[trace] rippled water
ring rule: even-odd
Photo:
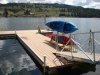
[[[32,60],[25,51],[24,49],[19,43],[16,39],[6,39],[4,40],[0,40],[0,75],[42,75],[42,74],[38,68]]]
[[[100,31],[99,26],[100,22],[100,18],[66,18],[52,17],[46,18],[46,19],[41,17],[39,18],[34,18],[30,17],[26,18],[22,17],[18,18],[11,17],[13,18],[0,18],[0,30],[26,30],[33,29],[37,29],[38,25],[39,26],[42,28],[46,28],[45,23],[49,22],[50,21],[59,20],[71,22],[75,23],[78,27],[80,29],[76,32],[89,32],[90,28],[92,31]]]

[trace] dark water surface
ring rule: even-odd
[[[7,39],[3,40],[0,40],[0,75],[42,75],[42,74],[35,64],[25,51],[24,49],[19,43],[16,39]]]

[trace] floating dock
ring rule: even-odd
[[[37,30],[21,30],[19,31],[14,32],[16,31],[3,31],[5,32],[1,31],[0,33],[0,37],[2,35],[16,35],[21,43],[27,50],[31,55],[33,57],[36,59],[36,62],[37,60],[39,64],[44,67],[44,66],[50,68],[50,69],[54,68],[58,68],[63,67],[70,65],[70,63],[64,63],[65,61],[63,60],[62,62],[61,59],[57,58],[57,56],[53,53],[59,53],[59,51],[58,51],[53,47],[52,46],[50,42],[49,43],[50,39],[50,38],[39,33],[38,32]],[[80,52],[78,53],[74,53],[73,56],[77,58],[80,58],[88,60],[88,58]],[[71,53],[69,52],[62,52],[62,55],[66,55],[71,56]],[[100,59],[100,54],[97,54],[96,57],[96,59],[94,60],[99,61]],[[43,34],[44,33],[48,32],[46,30],[42,30]],[[92,56],[90,56],[88,57],[92,58]]]
[[[30,51],[33,55],[37,55],[34,57],[38,57],[36,58],[39,62],[40,63],[43,65],[44,63],[44,57],[46,57],[46,66],[50,68],[63,66],[64,64],[59,61],[59,59],[56,59],[56,61],[54,60],[56,57],[53,53],[57,52],[54,48],[50,46],[50,41],[49,43],[50,39],[50,38],[47,37],[41,34],[40,34],[36,31],[20,31],[22,32],[18,31],[17,34],[18,37],[23,44],[24,46],[24,44],[31,49],[30,50],[29,53]]]

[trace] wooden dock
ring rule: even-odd
[[[46,58],[46,66],[48,66],[50,68],[63,66],[64,64],[63,63],[58,60],[60,59],[56,59],[56,62],[55,59],[56,57],[53,53],[57,52],[54,48],[49,45],[50,43],[49,44],[50,38],[47,37],[41,34],[40,34],[36,31],[23,31],[19,32],[21,31],[17,31],[17,35],[22,42],[29,47],[31,51],[30,52],[35,54],[37,58],[36,58],[39,62],[40,60],[40,62],[43,66],[44,62],[44,55]]]
[[[44,66],[44,57],[46,57],[46,64],[45,62],[46,67],[52,68],[56,68],[63,67],[67,65],[68,65],[68,63],[66,64],[64,63],[59,59],[57,57],[54,53],[59,53],[59,51],[58,51],[53,47],[52,47],[50,42],[49,42],[50,40],[51,39],[37,32],[39,31],[36,30],[21,30],[19,31],[15,31],[17,32],[13,31],[1,32],[0,35],[5,35],[12,34],[17,36],[19,40],[24,46],[25,47],[27,48],[28,52],[30,52],[31,55],[39,62],[41,66]],[[73,53],[73,56],[79,58],[86,59],[86,60],[88,59],[85,55],[80,52],[78,53]],[[66,55],[71,56],[71,53],[69,52],[62,52],[62,55]],[[96,61],[99,61],[100,59],[100,54],[96,54]],[[45,33],[48,31],[42,30],[43,33]],[[89,57],[92,58],[91,54]]]

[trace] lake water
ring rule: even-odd
[[[18,18],[12,18],[14,17],[10,18],[0,18],[0,30],[23,30],[36,29],[38,25],[39,26],[42,28],[45,28],[46,27],[45,24],[46,23],[50,21],[59,20],[61,20],[75,23],[78,27],[80,29],[76,32],[89,32],[90,28],[92,31],[100,31],[99,25],[100,23],[100,18],[60,18],[58,17],[54,18],[56,17],[45,18],[47,19],[43,18],[32,18],[30,17],[26,18],[22,17]]]
[[[91,28],[92,31],[100,31],[99,24],[100,26],[100,18],[68,18],[50,17],[45,19],[43,18],[38,18],[26,17],[28,18],[24,17],[17,18],[11,17],[13,18],[0,18],[0,28],[1,32],[3,30],[24,30],[37,29],[38,26],[42,27],[40,28],[43,29],[48,28],[45,25],[45,23],[50,22],[48,21],[61,20],[75,23],[78,26],[79,30],[74,33],[89,32]],[[35,62],[32,62],[28,56],[25,56],[28,54],[24,54],[24,51],[20,51],[23,53],[21,55],[18,49],[18,53],[16,54],[17,49],[16,51],[16,49],[12,51],[10,51],[10,50],[6,52],[7,51],[1,52],[2,50],[0,49],[1,51],[0,50],[0,55],[2,55],[2,53],[6,53],[6,56],[2,57],[4,58],[0,57],[0,73],[2,73],[3,70],[3,73],[6,73],[4,74],[0,74],[1,75],[7,75],[7,73],[10,73],[15,72],[12,74],[10,75],[15,75],[17,74],[13,74],[17,71],[16,70],[18,71],[19,69],[24,72],[23,70],[26,70],[24,71],[29,70],[31,72],[29,67],[27,66],[30,66],[33,70],[34,68],[34,72],[38,72],[37,71],[37,70],[39,71],[36,67],[34,63]],[[89,71],[85,73],[81,74],[84,75],[100,75],[100,64],[98,64],[97,66],[96,64],[95,71]],[[83,43],[85,38],[85,41],[89,38],[88,36],[90,35],[83,35],[83,34],[80,36],[81,35],[77,36],[77,40],[81,43]],[[96,52],[99,53],[100,53],[100,45],[97,45],[96,43]],[[95,36],[96,40],[100,41],[100,34],[98,33],[94,35],[96,36],[96,38]],[[15,57],[17,57],[20,59],[16,59],[20,61],[12,60],[16,58]],[[10,54],[14,53],[15,51],[15,55],[14,56]],[[11,44],[8,45],[8,43],[6,44],[8,48],[8,46],[10,46]],[[12,65],[13,64],[13,66],[9,68],[9,65]],[[1,39],[0,43],[4,42]],[[12,63],[8,62],[11,61],[13,61],[13,63]],[[41,75],[40,71],[38,75]],[[88,44],[89,43],[85,44],[87,46]],[[1,66],[4,65],[5,65],[6,63],[6,66]],[[17,75],[22,75],[23,74],[19,74]],[[16,67],[15,69],[12,67]],[[24,61],[27,63],[22,62]],[[0,46],[2,46],[1,43]],[[8,61],[8,58],[10,60]],[[33,71],[32,73],[34,74]],[[26,75],[28,75],[27,73]],[[30,73],[29,75],[31,75]],[[30,61],[27,61],[28,60]],[[35,70],[36,68],[36,71]]]
[[[42,75],[42,73],[41,72],[29,56],[25,51],[25,50],[16,39],[7,39],[3,40],[0,40],[0,75]]]

